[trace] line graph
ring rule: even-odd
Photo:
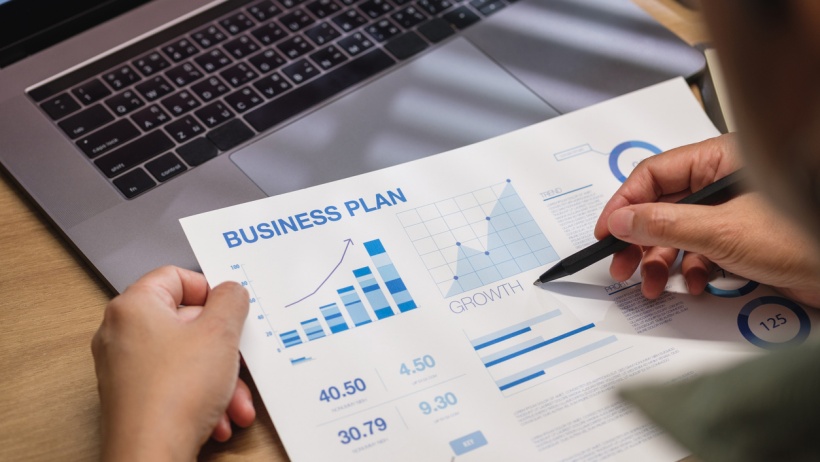
[[[285,305],[286,308],[297,304],[307,299],[316,294],[333,275],[343,262],[349,248],[353,243],[352,239],[349,238],[344,241],[346,245],[339,261],[335,266],[314,291],[303,297],[289,304]]]
[[[444,297],[450,297],[549,263],[558,259],[557,254],[518,195],[510,180],[400,213],[398,217],[407,234],[436,284]]]

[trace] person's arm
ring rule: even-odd
[[[92,341],[102,412],[102,459],[122,461],[135,460],[193,460],[204,442],[212,435],[219,442],[231,437],[230,419],[240,426],[249,426],[255,416],[249,389],[237,376],[240,359],[238,349],[239,336],[248,310],[248,293],[237,283],[224,283],[209,291],[206,280],[201,274],[174,267],[163,267],[148,273],[108,304],[102,324]]]
[[[815,306],[820,302],[820,263],[812,241],[795,225],[775,210],[759,194],[749,193],[715,206],[683,205],[671,203],[692,192],[696,191],[738,169],[741,165],[736,151],[738,147],[732,134],[719,137],[669,151],[641,162],[605,206],[595,228],[595,236],[600,239],[611,233],[620,239],[635,244],[614,256],[610,271],[615,280],[626,280],[640,266],[643,280],[642,291],[650,299],[661,295],[668,281],[670,267],[676,259],[679,249],[686,251],[682,260],[681,269],[689,291],[697,295],[705,289],[713,263],[740,276],[777,287],[798,301]]]

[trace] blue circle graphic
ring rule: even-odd
[[[800,305],[790,300],[776,296],[765,296],[753,300],[744,305],[738,316],[738,328],[745,339],[754,345],[764,349],[776,349],[795,346],[802,344],[808,338],[811,328],[811,321],[807,314]],[[749,324],[749,319],[752,311],[761,306],[770,304],[784,306],[796,315],[800,325],[798,332],[793,338],[786,342],[776,343],[767,341],[762,339],[753,333]]]
[[[621,154],[628,149],[633,148],[638,148],[648,150],[654,155],[660,154],[662,151],[657,147],[647,142],[635,140],[623,142],[618,145],[611,151],[609,159],[609,167],[616,179],[617,179],[622,183],[626,181],[626,177],[620,170],[618,166],[618,160]]]
[[[706,292],[719,297],[730,298],[739,297],[749,293],[759,286],[758,282],[750,280],[742,287],[735,289],[721,289],[709,284],[705,287]]]

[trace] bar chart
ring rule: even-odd
[[[349,275],[351,283],[335,289],[335,300],[324,298],[326,302],[307,309],[313,311],[314,315],[306,318],[297,327],[277,333],[285,349],[321,339],[416,309],[417,305],[380,239],[375,239],[362,243],[372,265],[353,268]],[[311,300],[320,300],[332,291],[326,290],[311,296]],[[297,360],[293,365],[302,362]]]
[[[471,345],[491,375],[496,385],[503,394],[508,395],[513,394],[528,384],[562,374],[618,352],[617,337],[613,335],[602,335],[595,332],[595,323],[573,325],[570,321],[563,318],[561,310],[555,309],[522,321],[476,337],[469,338]]]
[[[510,180],[403,212],[397,215],[408,236],[443,296],[450,297],[545,265],[558,259],[558,255],[522,201]]]

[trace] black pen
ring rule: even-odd
[[[552,281],[575,273],[621,250],[627,248],[630,244],[610,235],[594,244],[562,260],[541,275],[533,284],[537,285]],[[743,189],[740,185],[744,177],[743,170],[738,170],[684,198],[676,203],[681,204],[712,205],[726,201],[740,194]]]

